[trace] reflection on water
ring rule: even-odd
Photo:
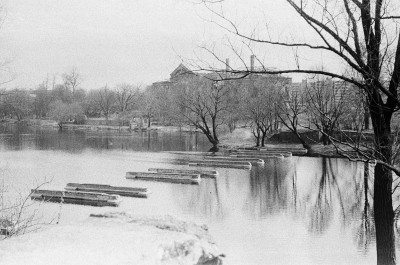
[[[137,214],[170,215],[208,225],[211,233],[227,256],[225,264],[376,264],[376,259],[372,205],[372,172],[368,165],[335,159],[296,157],[266,160],[264,167],[253,167],[252,171],[232,169],[218,169],[220,174],[217,179],[203,179],[200,185],[186,185],[127,180],[123,177],[126,171],[142,171],[152,167],[182,168],[186,166],[165,163],[174,159],[187,159],[187,157],[154,151],[167,150],[208,150],[208,144],[203,137],[180,133],[142,133],[127,135],[76,132],[38,131],[17,133],[4,130],[0,142],[1,158],[0,165],[7,173],[2,176],[16,190],[28,189],[34,182],[46,177],[52,177],[53,181],[47,188],[61,189],[69,182],[100,183],[118,185],[148,187],[152,192],[148,199],[125,198],[118,210],[127,211]],[[74,205],[62,205],[61,223],[73,223],[85,220],[90,213],[117,209],[97,208]],[[45,215],[53,215],[59,211],[58,204],[44,204],[40,207]]]
[[[196,133],[152,131],[137,132],[127,133],[129,132],[107,131],[100,132],[92,131],[77,131],[73,130],[67,131],[62,131],[51,129],[45,129],[23,126],[0,126],[1,149],[21,150],[28,149],[51,150],[61,150],[71,152],[81,152],[88,148],[100,150],[124,150],[147,151],[165,151],[174,150],[183,151],[187,150],[192,151],[203,151],[208,150],[210,145],[207,140],[202,134]]]

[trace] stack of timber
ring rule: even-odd
[[[265,159],[280,159],[284,158],[284,155],[281,153],[269,153],[256,151],[248,152],[244,152],[232,151],[227,154],[228,155],[231,157],[242,158],[252,158]]]
[[[166,153],[182,155],[190,155],[199,156],[204,155],[213,154],[212,152],[208,152],[192,151],[163,151]]]
[[[179,169],[174,169],[156,168],[149,168],[148,171],[153,172],[164,173],[169,174],[173,173],[180,174],[193,174],[197,175],[198,174],[203,178],[215,178],[218,176],[218,172],[213,170],[199,170]]]
[[[36,200],[42,200],[48,202],[57,202],[77,204],[83,205],[100,206],[118,206],[121,201],[119,195],[111,195],[103,193],[88,192],[72,191],[65,191],[43,190],[31,190],[31,199]]]
[[[149,192],[147,188],[125,187],[117,187],[108,185],[94,184],[84,184],[72,183],[68,183],[66,187],[64,188],[67,190],[78,191],[99,192],[109,194],[116,194],[122,196],[134,197],[147,198]]]
[[[205,160],[201,161],[189,161],[189,166],[212,167],[228,168],[245,169],[249,170],[253,167],[252,166],[250,162],[238,161],[232,161],[226,160],[228,161],[216,160]]]
[[[147,172],[127,172],[126,174],[126,178],[129,179],[136,179],[145,180],[156,181],[167,182],[185,184],[199,184],[201,179],[200,178],[200,174],[187,174],[169,173]]]
[[[261,148],[260,151],[264,151],[269,152],[273,151],[280,152],[289,152],[293,154],[294,155],[299,155],[299,156],[307,154],[307,149],[300,147],[292,147],[288,146],[288,147],[279,146],[277,147],[271,147]]]
[[[242,162],[249,162],[253,165],[264,165],[264,163],[265,163],[263,159],[251,157],[241,157],[223,156],[206,156],[202,159],[204,159],[204,161],[216,160],[217,161],[223,161]]]
[[[275,156],[281,156],[288,157],[292,156],[292,153],[287,151],[269,150],[233,150],[232,149],[231,154],[246,155],[251,155],[268,156],[266,157]]]
[[[279,154],[272,155],[258,154],[241,154],[233,153],[228,156],[230,157],[240,159],[246,158],[251,159],[261,159],[265,161],[265,160],[272,159],[283,159],[284,157],[283,155]]]
[[[299,146],[281,145],[276,145],[278,146],[259,147],[244,147],[236,149],[238,150],[259,151],[274,152],[288,152],[293,154],[294,155],[303,155],[307,154],[308,150],[304,148]]]

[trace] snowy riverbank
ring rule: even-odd
[[[53,225],[43,228],[39,231],[6,240],[0,241],[0,264],[6,264],[47,265],[54,264],[63,265],[94,264],[99,265],[120,264],[165,265],[174,264],[191,265],[220,264],[221,253],[209,235],[206,227],[181,221],[169,216],[157,217],[141,217],[133,216],[123,212],[93,215],[78,225]]]

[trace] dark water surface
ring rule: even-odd
[[[135,214],[170,215],[186,220],[208,225],[210,232],[226,255],[225,264],[376,264],[376,256],[372,210],[372,179],[365,173],[364,164],[351,162],[343,159],[330,159],[299,157],[266,160],[264,167],[253,167],[252,171],[232,169],[217,169],[221,175],[216,179],[203,179],[199,186],[125,180],[126,171],[146,171],[151,167],[186,168],[174,162],[185,157],[164,152],[169,150],[206,151],[210,146],[202,135],[174,132],[144,132],[120,135],[112,133],[64,131],[31,129],[22,127],[0,127],[0,168],[3,180],[10,194],[27,193],[35,184],[51,178],[51,183],[44,187],[51,189],[63,189],[66,183],[74,182],[146,187],[153,191],[148,199],[124,198],[119,208],[99,208],[75,205],[63,205],[61,209],[58,204],[45,203],[38,206],[45,217],[54,216],[61,212],[60,223],[73,223],[87,219],[90,213],[98,213],[106,211],[127,211]]]

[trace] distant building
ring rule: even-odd
[[[206,78],[212,80],[219,80],[219,82],[223,82],[231,84],[234,89],[252,89],[257,90],[254,88],[260,89],[280,85],[278,86],[286,89],[292,85],[292,78],[277,74],[273,74],[253,73],[246,75],[232,73],[229,64],[228,58],[226,61],[226,69],[213,72],[206,73],[194,72],[181,63],[170,75],[170,79],[153,83],[152,87],[155,91],[164,92],[164,93],[170,90],[174,85],[190,81],[197,78]],[[250,56],[250,71],[259,70],[261,71],[265,68],[256,69],[254,66],[254,56]]]
[[[181,63],[170,75],[170,77],[168,80],[155,82],[152,85],[151,89],[153,89],[157,91],[165,93],[169,91],[173,86],[174,85],[187,79],[195,77],[196,75],[193,71],[189,70],[186,66]]]
[[[277,74],[250,73],[246,74],[233,72],[229,64],[229,59],[227,59],[225,65],[225,69],[217,70],[213,72],[201,72],[193,71],[181,63],[171,73],[169,79],[161,81],[155,82],[149,88],[154,98],[157,98],[159,107],[157,117],[161,121],[168,122],[172,119],[169,116],[168,109],[173,103],[173,97],[175,97],[177,89],[188,89],[191,82],[194,83],[202,79],[214,81],[220,84],[224,84],[229,86],[229,92],[232,95],[236,95],[244,91],[250,92],[252,96],[257,97],[259,92],[264,89],[272,89],[279,88],[286,92],[292,83],[292,78]],[[254,56],[250,56],[250,68],[245,70],[254,71],[258,71],[262,72],[266,68],[255,68],[254,63]]]
[[[360,92],[359,88],[353,84],[342,80],[337,80],[326,78],[328,79],[321,79],[317,80],[313,79],[305,79],[301,81],[303,82],[297,83],[292,83],[288,90],[289,98],[306,92],[307,88],[310,89],[321,89],[332,93],[335,97],[336,102],[343,101],[347,103],[353,100],[356,95]]]

